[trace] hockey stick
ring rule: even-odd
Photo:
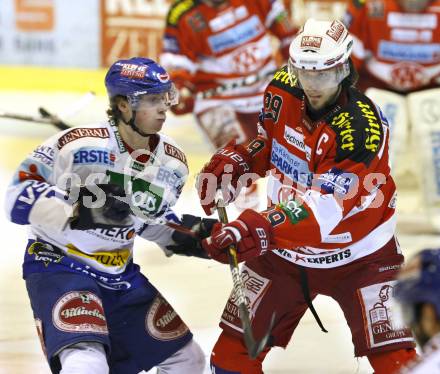
[[[59,116],[49,112],[48,110],[42,107],[39,107],[38,110],[41,116],[39,117],[3,112],[0,111],[0,118],[6,118],[38,123],[49,124],[54,126],[60,130],[64,130],[68,129],[72,127],[59,118],[62,117],[69,117],[75,114],[92,101],[95,97],[95,93],[91,91],[81,97],[78,101],[74,102],[72,106],[70,106]]]
[[[5,118],[25,121],[52,125],[56,127],[61,130],[65,130],[71,127],[66,124],[59,119],[55,120],[53,119],[56,117],[52,116],[47,118],[24,115],[12,113],[4,112],[0,112],[0,118]],[[38,110],[42,109],[44,108],[38,108],[40,109]]]
[[[263,351],[268,343],[275,320],[275,313],[273,313],[270,322],[269,327],[267,332],[260,341],[256,341],[253,335],[251,325],[246,299],[244,292],[244,286],[238,265],[236,245],[231,244],[228,249],[229,262],[233,283],[234,292],[237,296],[237,302],[239,310],[239,316],[242,323],[244,340],[248,351],[248,355],[253,359],[257,358],[259,354]],[[228,223],[228,218],[224,202],[222,198],[218,198],[216,204],[219,218],[221,222],[225,224]]]
[[[48,119],[52,125],[61,130],[65,130],[71,127],[61,120],[60,121],[59,117],[51,113],[44,108],[43,107],[39,107],[38,109],[40,114],[43,118]]]

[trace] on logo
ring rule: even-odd
[[[424,72],[424,68],[416,63],[404,62],[394,65],[391,73],[391,84],[398,89],[402,90],[407,89],[411,89],[419,87],[423,85],[427,82],[427,78]]]
[[[252,44],[248,45],[241,49],[233,56],[233,60],[234,68],[237,72],[243,73],[247,73],[253,71],[257,67],[259,67],[259,62],[258,53],[259,49],[258,46]]]

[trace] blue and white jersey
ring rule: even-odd
[[[129,152],[123,142],[116,126],[111,123],[93,125],[68,129],[53,136],[35,149],[19,166],[7,191],[6,204],[7,215],[12,222],[24,225],[30,225],[29,239],[42,241],[62,250],[62,255],[95,270],[105,274],[121,274],[132,261],[132,252],[134,239],[137,234],[148,240],[155,241],[159,246],[163,247],[170,243],[173,230],[164,225],[154,223],[155,219],[176,220],[177,218],[170,209],[177,201],[188,174],[185,155],[172,139],[162,134],[156,134],[154,149]],[[112,183],[121,185],[132,199],[137,212],[131,216],[132,224],[123,228],[76,230],[71,229],[67,221],[74,213],[78,196],[79,186],[95,186],[100,183]],[[28,249],[26,256],[31,256],[33,261],[42,261],[40,257]],[[57,261],[55,256],[44,261]],[[149,157],[143,156],[139,158],[142,153],[147,153]]]

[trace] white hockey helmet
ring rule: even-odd
[[[289,49],[288,69],[292,79],[299,78],[302,85],[301,75],[305,75],[305,71],[320,72],[319,76],[321,80],[320,84],[324,84],[323,88],[329,87],[333,85],[337,85],[346,77],[350,74],[350,69],[348,60],[352,51],[353,39],[342,22],[337,20],[331,21],[322,21],[313,19],[309,19],[291,43]]]

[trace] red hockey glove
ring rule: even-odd
[[[179,100],[178,104],[171,107],[171,111],[176,115],[183,115],[188,113],[192,113],[194,108],[194,103],[195,87],[191,80],[191,74],[185,71],[176,71],[171,73],[173,82],[179,92]]]
[[[223,263],[229,263],[227,253],[229,245],[236,244],[237,252],[237,257],[239,262],[246,261],[261,254],[265,250],[269,249],[271,228],[270,223],[264,217],[254,210],[247,209],[236,220],[225,225],[219,223],[215,224],[210,237],[202,241],[202,247],[208,253],[211,258]]]
[[[250,157],[246,149],[241,145],[236,145],[234,139],[224,147],[220,149],[213,155],[211,159],[203,168],[199,174],[196,182],[196,186],[201,204],[206,214],[211,215],[215,210],[215,197],[217,190],[221,190],[224,202],[229,203],[235,199],[242,187],[249,187],[252,183],[252,179],[247,179],[239,178],[243,175],[250,173]],[[244,185],[239,182],[244,180]]]
[[[188,113],[192,113],[194,108],[194,97],[195,93],[189,87],[185,86],[178,88],[179,94],[179,100],[178,104],[175,105],[170,108],[174,115],[183,115]]]

